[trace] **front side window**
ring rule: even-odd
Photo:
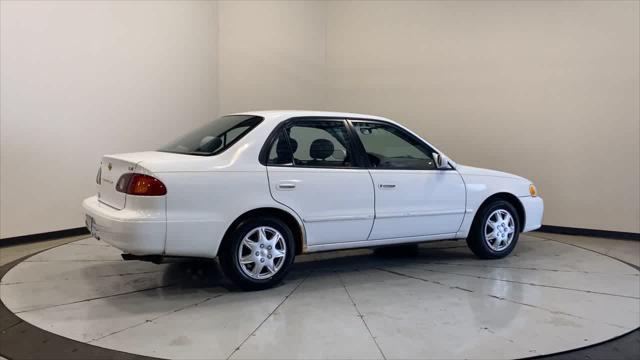
[[[222,152],[228,148],[249,132],[263,120],[262,117],[247,115],[231,115],[229,116],[224,116],[193,131],[183,136],[171,143],[161,148],[159,151],[193,155],[214,155]]]
[[[272,145],[269,153],[268,164],[273,165],[290,165],[312,167],[353,167],[349,137],[344,121],[338,120],[304,120],[295,122],[285,127]]]
[[[372,168],[385,169],[405,169],[428,170],[437,169],[432,154],[433,150],[405,131],[401,129],[391,125],[380,123],[355,121],[353,125],[357,134],[363,145],[368,157]]]

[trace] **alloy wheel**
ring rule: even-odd
[[[502,251],[510,245],[515,235],[515,222],[511,214],[506,209],[497,209],[488,216],[484,229],[485,241],[490,248],[495,251]]]
[[[279,231],[271,227],[265,226],[260,226],[248,232],[241,242],[238,251],[238,259],[240,267],[244,274],[253,279],[260,280],[269,278],[275,275],[282,267],[285,262],[287,249],[285,239]]]

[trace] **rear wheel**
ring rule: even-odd
[[[259,290],[272,287],[280,282],[285,276],[293,262],[295,252],[292,232],[285,223],[276,218],[268,217],[263,217],[246,221],[240,224],[226,240],[219,257],[222,268],[226,276],[230,278],[236,285],[245,290]]]
[[[502,200],[497,200],[483,207],[475,219],[467,239],[467,243],[469,247],[476,256],[485,259],[495,259],[504,257],[511,253],[519,238],[520,224],[516,209],[509,202]]]

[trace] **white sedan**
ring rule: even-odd
[[[505,257],[515,248],[520,232],[535,230],[541,226],[543,203],[532,183],[524,178],[502,172],[459,165],[410,130],[386,118],[358,114],[303,111],[261,111],[224,116],[191,132],[157,151],[104,156],[97,174],[97,195],[83,201],[87,226],[94,236],[122,250],[124,259],[159,261],[166,257],[218,257],[225,274],[243,289],[261,289],[273,286],[283,279],[298,254],[330,250],[415,243],[436,240],[465,238],[470,248],[478,257],[488,259]]]

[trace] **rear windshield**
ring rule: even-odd
[[[229,115],[220,118],[197,129],[196,129],[163,147],[159,151],[183,154],[198,155],[206,156],[218,154],[222,152],[231,146],[260,123],[263,119],[262,117],[247,115]]]

